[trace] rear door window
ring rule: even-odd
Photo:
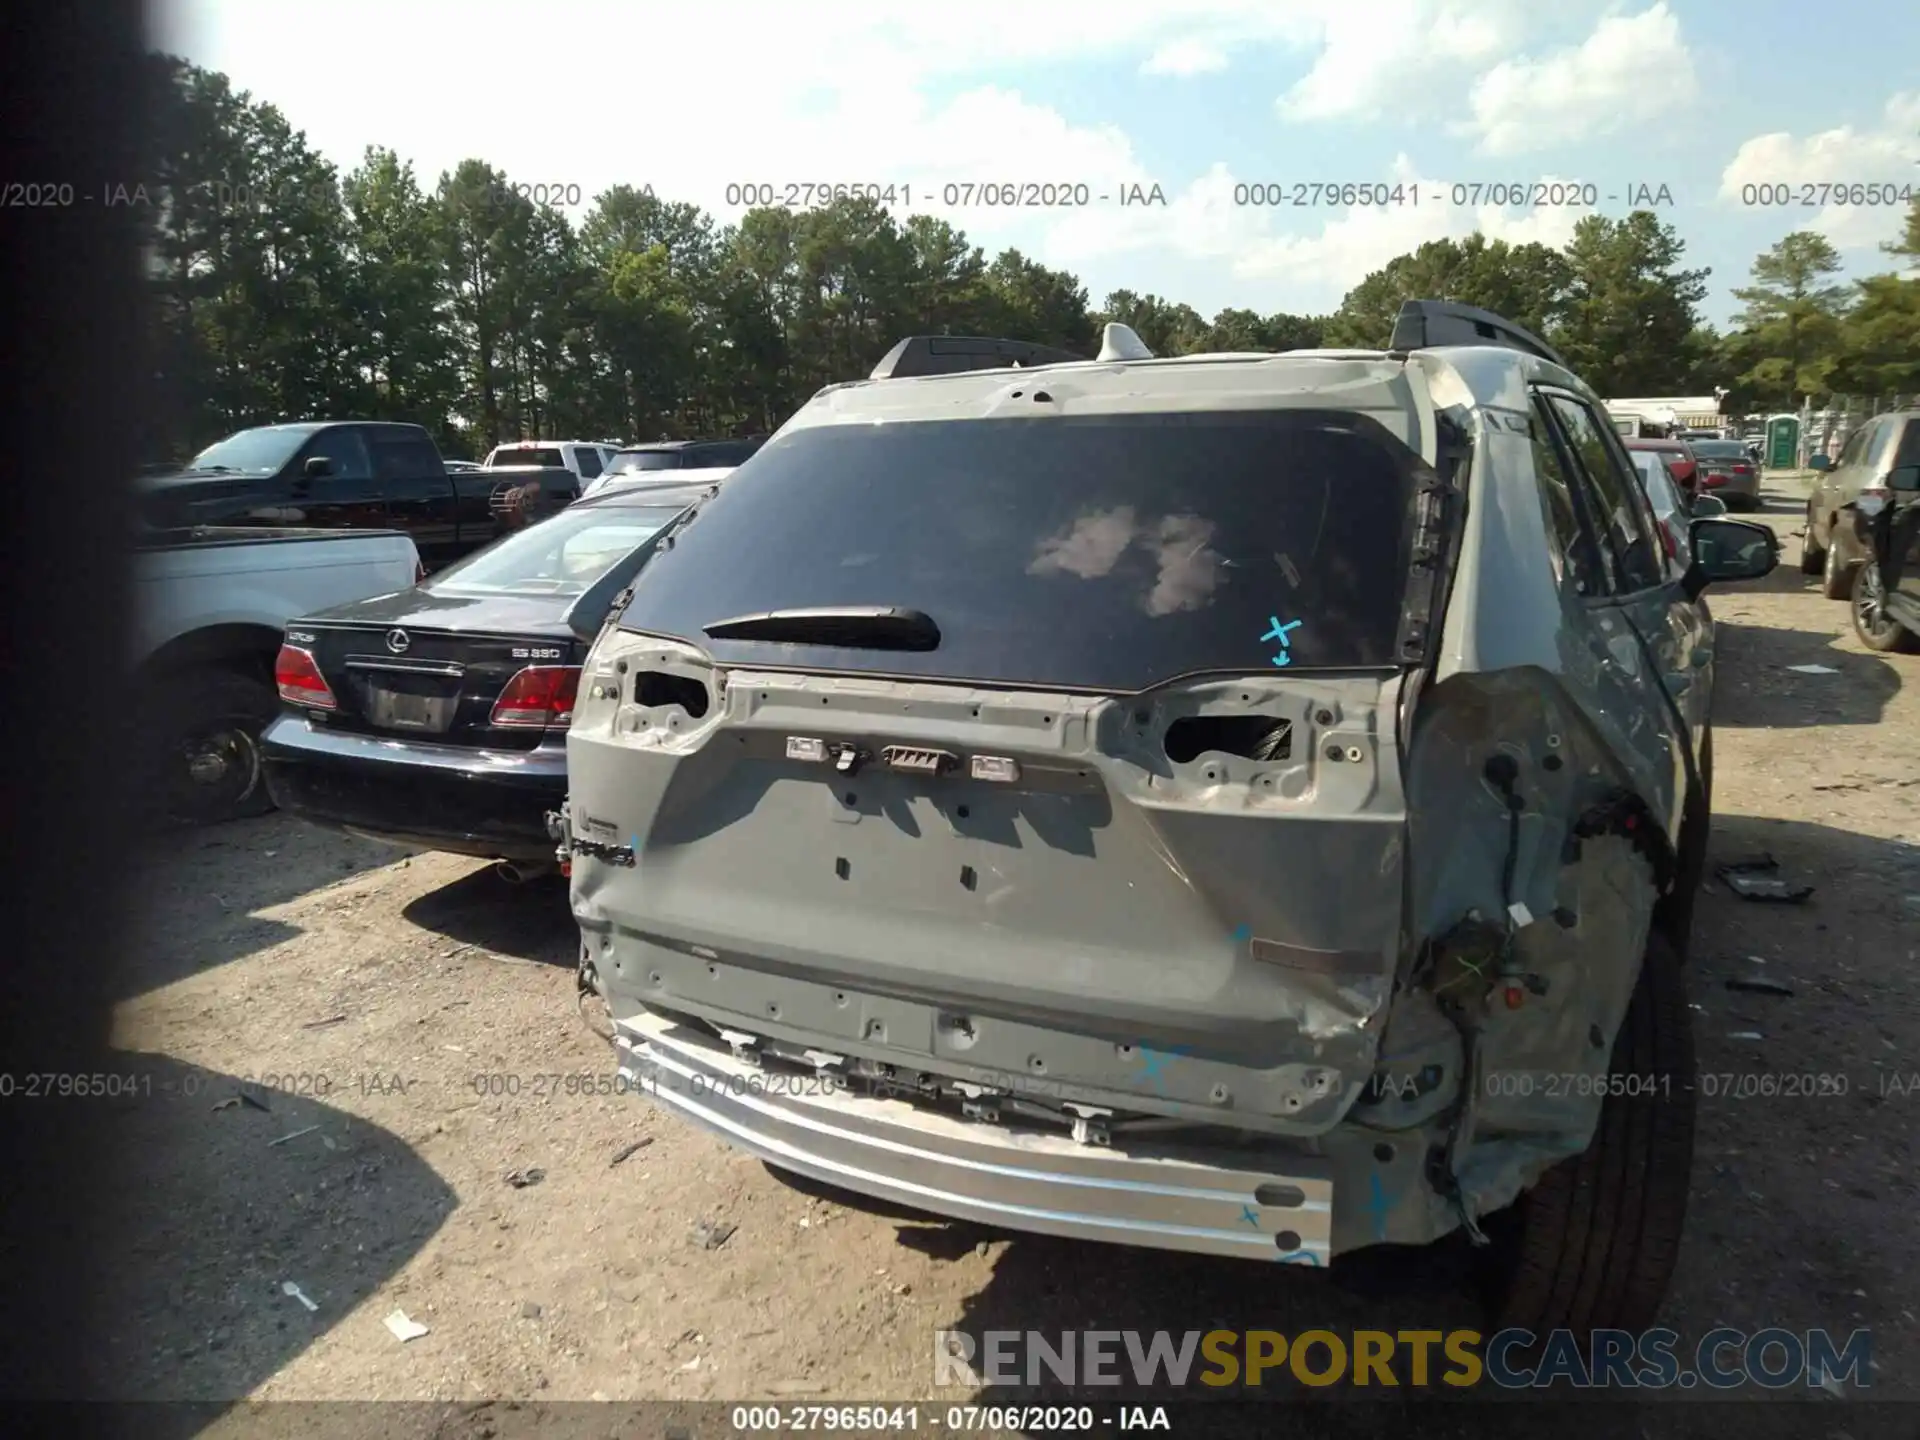
[[[1613,554],[1622,593],[1632,593],[1661,584],[1665,581],[1664,548],[1656,538],[1649,504],[1617,440],[1584,402],[1567,394],[1549,393],[1546,400],[1570,453],[1567,458],[1579,469],[1598,508],[1593,519]]]
[[[1920,417],[1908,416],[1900,424],[1902,436],[1895,462],[1895,466],[1907,466],[1920,465]]]
[[[1572,480],[1561,460],[1548,420],[1537,409],[1535,414],[1530,417],[1529,433],[1532,443],[1535,476],[1558,544],[1557,559],[1562,567],[1562,578],[1571,577],[1577,593],[1590,598],[1608,594],[1609,582],[1594,535],[1583,521]]]
[[[380,479],[409,479],[442,474],[444,468],[437,452],[429,441],[420,438],[373,431],[370,446],[374,475]]]
[[[1376,420],[1349,411],[1284,410],[823,425],[802,429],[762,447],[637,578],[623,627],[692,642],[724,664],[933,678],[1022,687],[1125,694],[1204,673],[1274,673],[1276,667],[1392,667],[1406,589],[1413,497],[1427,466]],[[709,637],[705,628],[724,620],[798,608],[859,606],[915,609],[933,620],[939,640],[931,650],[865,648],[853,643]]]
[[[1865,443],[1864,466],[1868,472],[1876,471],[1886,454],[1896,426],[1892,420],[1882,419],[1875,422],[1870,435]]]
[[[577,459],[579,475],[585,479],[595,478],[601,474],[603,468],[597,451],[588,447],[578,447],[575,452]]]

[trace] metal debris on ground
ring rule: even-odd
[[[1765,1037],[1761,1032],[1753,1031],[1730,1032],[1727,1038],[1731,1040],[1754,1041],[1762,1041]]]
[[[303,1023],[302,1028],[316,1029],[322,1028],[346,1021],[348,1017],[344,1012],[316,1020]]]
[[[1778,877],[1779,864],[1769,853],[1721,864],[1716,872],[1732,892],[1744,899],[1784,903],[1801,903],[1813,893],[1814,887],[1810,885],[1794,885]]]
[[[384,1323],[387,1329],[402,1343],[422,1337],[431,1333],[429,1327],[413,1320],[401,1309],[397,1309],[385,1318]]]
[[[733,1223],[721,1221],[711,1221],[702,1219],[693,1227],[692,1237],[702,1248],[712,1250],[724,1245],[738,1227]]]
[[[308,1134],[318,1131],[321,1127],[316,1124],[294,1131],[268,1142],[270,1147],[281,1145]]]
[[[288,1280],[282,1282],[281,1287],[282,1293],[298,1301],[310,1313],[317,1312],[319,1307],[303,1290],[296,1282]]]
[[[610,1161],[610,1168],[619,1165],[636,1153],[653,1143],[653,1137],[649,1136],[635,1141],[624,1147],[613,1155]]]
[[[1811,663],[1784,667],[1788,670],[1795,673],[1811,675],[1827,675],[1840,673],[1836,668],[1818,664]]]
[[[516,1189],[524,1189],[541,1183],[545,1177],[544,1169],[537,1167],[531,1167],[525,1170],[512,1170],[504,1177],[507,1184]]]
[[[1730,977],[1725,982],[1725,987],[1730,990],[1749,993],[1791,997],[1796,993],[1790,985],[1768,978],[1756,977]]]

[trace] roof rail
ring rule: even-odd
[[[1388,348],[1393,351],[1410,351],[1436,347],[1491,343],[1526,352],[1565,368],[1571,368],[1559,353],[1525,329],[1488,310],[1450,302],[1431,300],[1410,300],[1403,303],[1394,324]]]
[[[942,335],[909,337],[899,342],[876,366],[869,377],[875,380],[962,372],[1015,366],[1026,367],[1064,363],[1084,363],[1088,357],[1061,349],[1027,342],[995,338]]]

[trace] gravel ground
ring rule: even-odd
[[[605,1094],[611,1053],[575,1010],[572,931],[560,882],[512,888],[475,863],[332,836],[277,815],[157,843],[140,872],[146,917],[121,987],[114,1042],[141,1095],[86,1103],[112,1131],[127,1181],[119,1240],[83,1279],[106,1303],[98,1394],[192,1400],[931,1399],[934,1329],[1447,1327],[1481,1319],[1443,1256],[1311,1273],[981,1231],[811,1196],[634,1097]],[[1920,1107],[1920,657],[1872,655],[1851,638],[1845,606],[1818,599],[1790,541],[1772,578],[1719,592],[1715,862],[1764,849],[1816,893],[1801,907],[1744,902],[1711,882],[1702,897],[1691,977],[1703,1071],[1726,1076],[1823,1076],[1820,1095],[1704,1098],[1688,1235],[1665,1319],[1688,1336],[1715,1326],[1872,1327],[1876,1393],[1901,1392],[1920,1359],[1915,1140]],[[1780,1433],[1865,1436],[1858,1407],[1819,1395]],[[1791,997],[1733,993],[1724,981],[1755,973],[1788,984]],[[1790,534],[1803,502],[1788,488],[1764,517]],[[382,1322],[399,1309],[430,1332],[403,1344]],[[701,1221],[737,1227],[717,1249],[694,1240]],[[1643,1411],[1630,1434],[1681,1433]]]

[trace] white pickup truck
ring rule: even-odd
[[[151,811],[176,821],[199,823],[264,813],[273,807],[261,775],[257,735],[280,709],[274,670],[285,623],[293,617],[412,586],[423,572],[413,539],[395,531],[201,527],[150,534],[137,541],[131,655],[138,704],[130,707]]]
[[[569,441],[519,441],[500,445],[488,453],[482,463],[482,470],[533,466],[568,469],[578,480],[582,493],[604,472],[616,452],[615,447],[593,442]]]

